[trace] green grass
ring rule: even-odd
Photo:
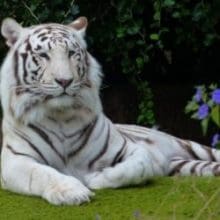
[[[96,195],[91,203],[86,204],[79,206],[52,206],[42,199],[35,197],[31,197],[19,195],[6,191],[0,190],[0,220],[23,220],[27,219],[36,220],[46,219],[55,220],[63,220],[67,219],[76,220],[148,220],[178,219],[176,220],[187,219],[212,219],[210,220],[220,219],[220,178],[173,177],[173,178],[163,177],[165,178],[158,178],[143,186],[113,190],[102,190],[96,191]]]

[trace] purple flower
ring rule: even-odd
[[[205,104],[202,104],[199,108],[197,113],[198,117],[198,119],[202,120],[203,119],[207,117],[209,112],[209,108],[207,104],[203,103]]]
[[[220,134],[218,133],[217,133],[213,136],[212,140],[212,144],[211,142],[212,147],[216,147],[217,143],[218,144],[220,140]]]
[[[201,87],[197,87],[196,90],[197,88],[196,93],[194,97],[194,99],[198,102],[200,102],[202,99],[202,91]]]
[[[216,104],[220,104],[220,89],[217,89],[213,91],[212,95],[212,99]]]

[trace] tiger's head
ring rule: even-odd
[[[5,19],[2,24],[1,31],[3,36],[6,40],[6,44],[11,48],[3,63],[1,71],[1,96],[4,113],[12,117],[26,122],[40,120],[46,115],[56,114],[59,117],[68,117],[68,115],[76,116],[84,113],[96,115],[101,111],[101,105],[99,95],[99,89],[101,82],[101,72],[100,67],[96,60],[87,52],[86,44],[84,37],[88,22],[85,17],[80,17],[68,25],[58,24],[54,23],[44,24],[28,27],[23,27],[14,20],[10,18]]]

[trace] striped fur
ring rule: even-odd
[[[113,188],[142,183],[155,176],[178,175],[216,176],[220,175],[220,152],[194,142],[180,139],[156,130],[132,125],[113,124],[103,113],[99,95],[99,90],[102,76],[100,67],[96,60],[87,52],[84,36],[87,24],[87,19],[82,16],[69,25],[51,24],[45,24],[24,28],[11,19],[6,19],[2,26],[2,33],[11,48],[1,68],[1,96],[3,111],[3,142],[1,158],[1,177],[2,187],[19,193],[40,196],[54,204],[79,204],[89,201],[93,193],[89,190],[109,187]]]

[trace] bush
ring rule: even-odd
[[[211,126],[214,127],[215,132],[213,136],[212,137],[211,146],[220,148],[220,88],[216,87],[218,86],[213,84],[208,87],[204,86],[204,85],[196,87],[196,92],[191,101],[189,101],[185,109],[186,113],[190,113],[191,114],[191,118],[194,119],[199,120],[201,123],[202,130],[204,135],[206,135],[209,127]]]
[[[91,2],[84,0],[57,0],[49,1],[37,0],[27,1],[12,0],[0,2],[1,12],[1,18],[8,16],[13,17],[27,25],[51,21],[65,23],[70,21],[80,15],[85,15],[89,18],[90,24],[88,31],[89,50],[99,59],[104,67],[105,75],[110,79],[123,75],[122,79],[135,85],[139,95],[139,111],[138,122],[142,124],[154,124],[155,120],[153,108],[153,94],[147,81],[154,79],[171,80],[187,79],[186,72],[191,72],[190,77],[200,81],[207,77],[206,69],[214,71],[219,69],[218,62],[215,62],[216,53],[220,48],[218,27],[219,29],[220,7],[220,0],[198,0],[194,1],[186,0],[179,1],[175,0],[119,0],[121,1],[112,0],[108,2],[95,0]],[[2,53],[4,47],[1,44],[0,49]]]

